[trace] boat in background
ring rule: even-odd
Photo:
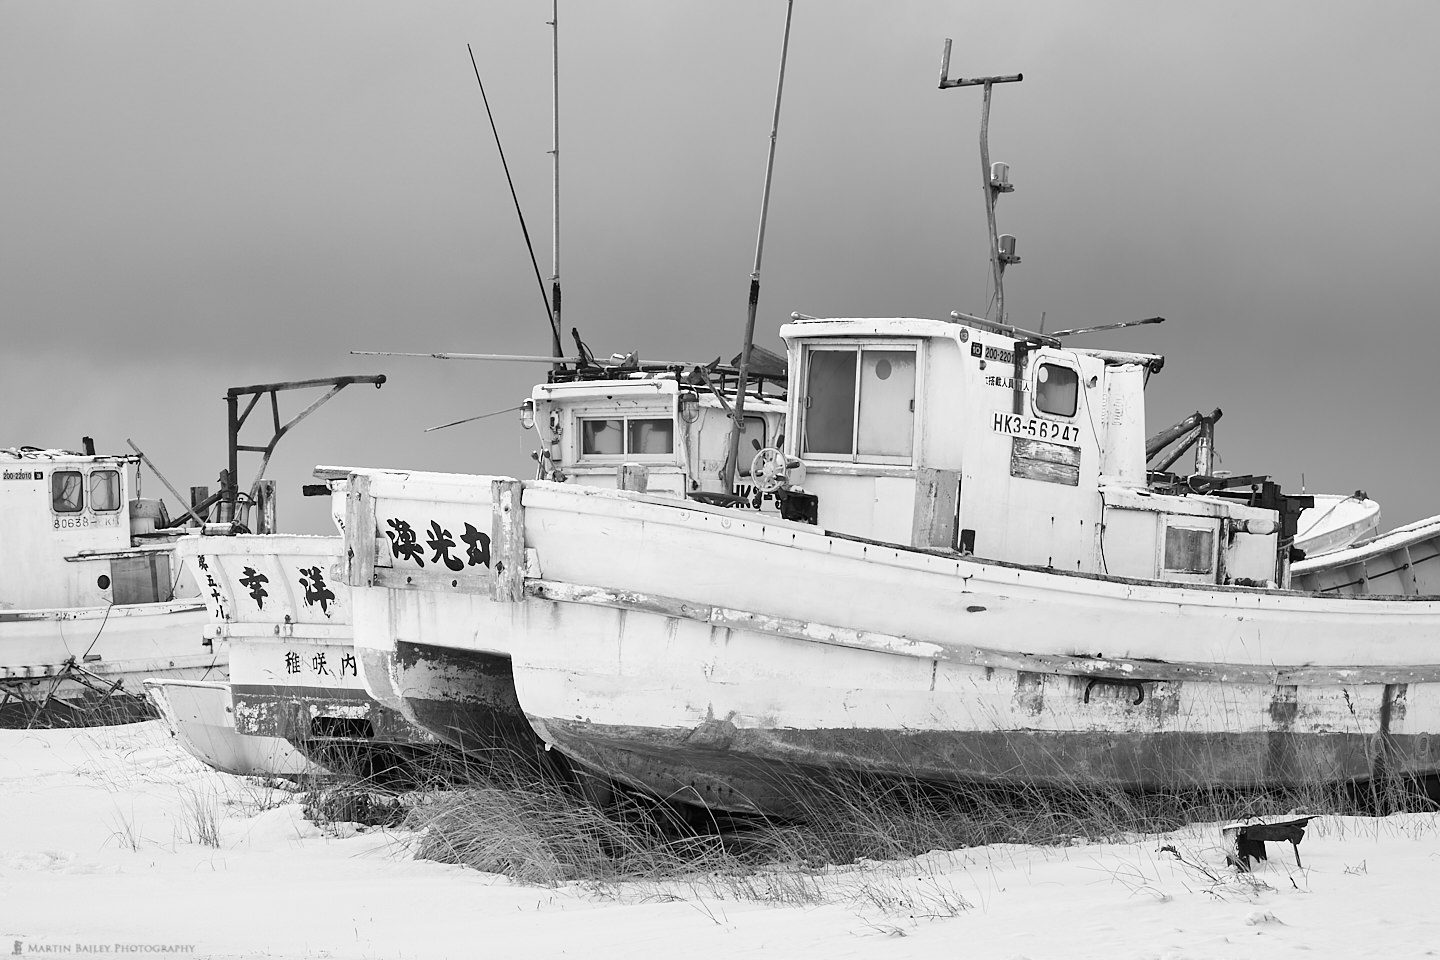
[[[277,737],[239,735],[236,730],[229,683],[220,681],[170,680],[150,678],[143,681],[145,690],[174,736],[186,751],[214,769],[232,775],[293,778],[321,775],[328,772],[312,762],[285,739]]]
[[[1295,563],[1292,569],[1292,586],[1297,589],[1337,596],[1371,596],[1426,597],[1440,595],[1440,519],[1440,515],[1397,528],[1373,539],[1310,559]]]
[[[1381,506],[1360,490],[1348,496],[1315,494],[1315,505],[1302,511],[1298,521],[1294,547],[1302,551],[1306,558],[1313,558],[1338,551],[1375,536],[1381,523]]]
[[[98,456],[87,438],[85,453],[27,447],[0,449],[0,530],[6,544],[0,562],[0,720],[10,725],[117,722],[146,715],[142,678],[152,676],[179,679],[225,678],[226,650],[204,634],[208,616],[197,585],[173,559],[173,541],[179,531],[167,530],[164,504],[138,497],[138,455]]]

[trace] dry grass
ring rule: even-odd
[[[952,886],[942,859],[922,855],[995,844],[1066,845],[1082,841],[1134,841],[1169,833],[1187,825],[1293,813],[1368,815],[1436,807],[1406,781],[1359,785],[1316,783],[1276,790],[1194,789],[1140,793],[1100,784],[938,786],[913,779],[839,775],[821,783],[796,777],[787,783],[806,783],[797,814],[786,819],[726,817],[632,793],[586,790],[576,776],[527,754],[466,767],[447,757],[441,768],[411,768],[405,795],[376,794],[372,780],[310,793],[306,814],[316,820],[356,820],[402,826],[413,832],[416,857],[467,866],[542,887],[578,882],[603,895],[625,898],[727,899],[789,904],[844,902],[911,917],[954,915],[970,905]],[[379,813],[360,809],[380,797]]]

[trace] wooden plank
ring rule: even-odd
[[[922,548],[954,549],[956,544],[956,528],[959,475],[957,471],[920,468],[916,471],[916,481],[911,546]]]
[[[648,491],[648,469],[644,464],[627,462],[620,465],[618,469],[618,489],[642,493]]]
[[[389,568],[378,567],[374,569],[373,585],[390,588],[423,591],[464,593],[493,596],[497,575],[480,567],[478,572],[469,567],[464,573],[453,572],[443,566],[420,568],[407,564],[401,567]]]
[[[1143,660],[1029,654],[956,643],[941,644],[880,633],[754,613],[647,594],[546,580],[527,580],[524,592],[539,599],[640,611],[799,640],[836,645],[901,656],[1036,673],[1134,681],[1236,683],[1282,686],[1360,685],[1440,682],[1440,664],[1394,666],[1324,665],[1264,665]]]
[[[347,481],[345,512],[345,555],[343,559],[346,571],[346,583],[353,588],[371,586],[374,578],[376,549],[374,544],[378,533],[376,525],[373,498],[370,492],[370,477],[362,474],[352,474]]]
[[[518,602],[524,599],[525,548],[522,497],[523,482],[515,479],[494,479],[492,483],[493,518],[492,523],[492,550],[494,578],[492,597],[498,602]]]
[[[1012,477],[1023,478],[1074,486],[1079,486],[1080,448],[1015,437],[1012,440],[1012,450],[1010,472]]]

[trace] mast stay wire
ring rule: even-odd
[[[467,48],[499,155],[532,264],[555,342],[560,341],[560,332],[544,283],[513,180],[505,156],[492,111],[488,101],[471,45],[467,43]]]

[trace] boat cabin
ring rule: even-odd
[[[536,455],[541,479],[569,480],[586,485],[617,489],[625,485],[626,465],[643,467],[647,492],[674,497],[727,494],[722,475],[728,453],[730,414],[717,393],[685,383],[674,372],[642,373],[615,379],[564,380],[537,385],[522,411],[522,419],[537,432],[541,446]],[[748,498],[754,494],[748,482],[754,453],[784,443],[784,400],[759,393],[747,395],[735,493]]]
[[[1146,473],[1144,385],[1164,361],[1158,356],[1064,347],[1052,338],[1012,335],[996,323],[959,314],[954,322],[925,319],[823,319],[797,316],[780,330],[789,353],[789,432],[783,452],[803,466],[803,483],[821,527],[844,535],[1086,574],[1213,584],[1278,585],[1283,579],[1276,512],[1222,495],[1173,495],[1151,489]]]
[[[94,455],[24,447],[0,450],[0,609],[25,610],[84,607],[169,601],[175,597],[177,569],[172,566],[169,548],[161,541],[148,548],[140,544],[166,521],[161,501],[135,499],[138,457]]]

